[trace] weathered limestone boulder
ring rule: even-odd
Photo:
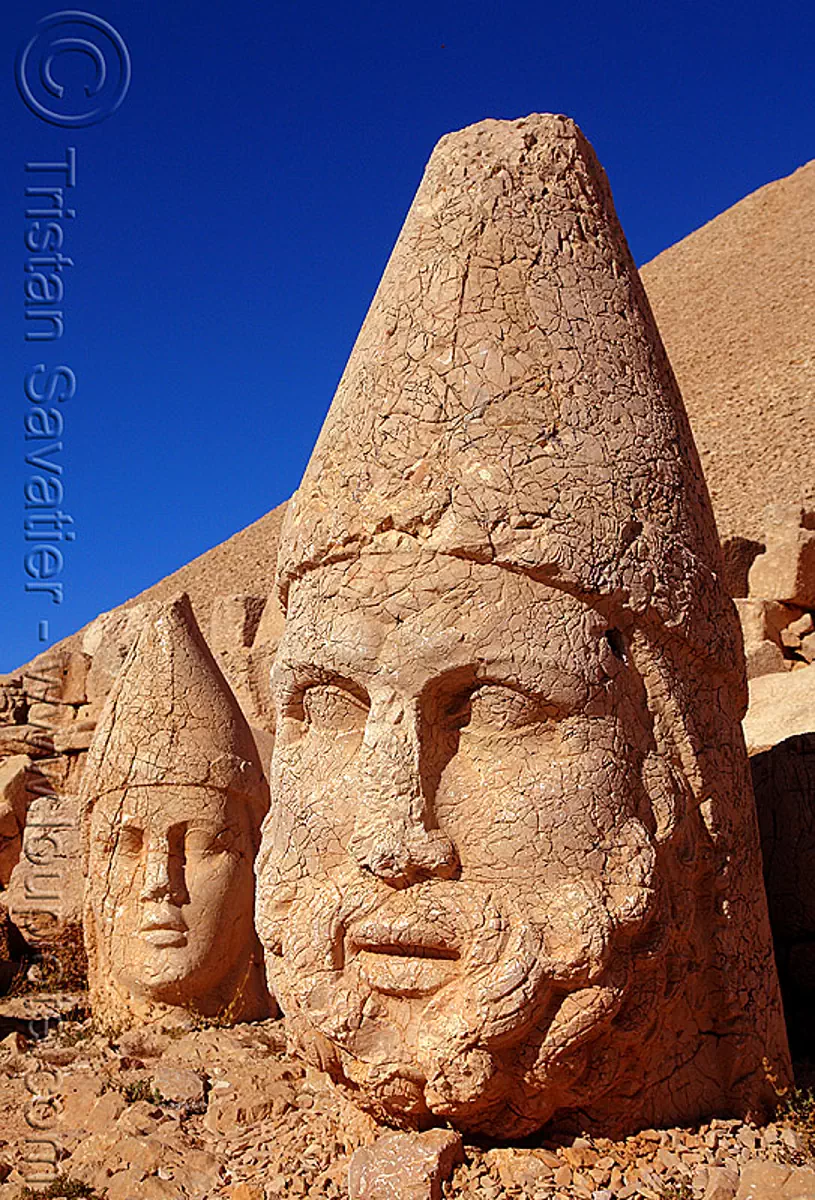
[[[742,628],[748,680],[764,675],[787,671],[791,665],[784,656],[784,645],[781,635],[787,624],[800,614],[800,610],[792,610],[778,602],[758,599],[737,598],[735,602]]]
[[[789,1164],[755,1161],[746,1164],[742,1172],[738,1188],[734,1200],[815,1200],[815,1171],[808,1167],[795,1167]]]
[[[747,703],[738,619],[721,583],[723,559],[685,412],[614,210],[605,175],[575,124],[563,117],[535,116],[513,122],[488,121],[444,138],[434,152],[338,389],[301,487],[288,506],[278,562],[278,588],[287,617],[273,672],[276,729],[270,807],[259,857],[257,917],[271,982],[296,1045],[372,1113],[408,1127],[444,1121],[459,1129],[510,1139],[542,1127],[614,1133],[699,1119],[716,1111],[759,1112],[789,1076],[741,720]]]
[[[81,632],[81,646],[90,663],[88,672],[87,689],[91,715],[97,720],[108,695],[149,613],[149,604],[143,603],[124,609],[117,609],[101,614]]]
[[[32,767],[32,760],[26,755],[14,755],[0,762],[0,888],[7,888],[12,870],[19,860],[28,804],[27,779]]]
[[[282,616],[276,595],[270,598],[242,594],[217,596],[212,608],[208,638],[208,643],[251,726],[269,733],[273,731],[274,716],[269,690],[269,677],[272,663],[282,627]]]
[[[362,1147],[353,1154],[349,1168],[348,1189],[349,1200],[441,1200],[443,1183],[450,1177],[456,1165],[464,1161],[461,1136],[452,1130],[433,1129],[423,1133],[386,1135],[369,1147]]]
[[[91,1006],[101,1023],[127,1025],[197,1013],[236,1021],[268,1016],[272,1006],[265,989],[260,950],[253,927],[254,861],[261,821],[268,805],[268,790],[249,726],[199,631],[186,594],[150,612],[106,702],[88,758],[82,784],[83,855],[86,875],[84,934],[88,953]]]
[[[764,512],[766,550],[756,558],[749,572],[749,595],[769,599],[773,599],[807,608],[815,608],[815,513],[799,504],[778,504],[769,506]]]
[[[63,944],[81,946],[82,897],[83,893],[79,830],[79,810],[77,797],[69,794],[58,795],[39,773],[28,772],[30,795],[20,857],[10,877],[7,900],[10,918],[30,948],[40,951]]]
[[[815,666],[809,665],[784,674],[770,674],[751,680],[749,687],[749,705],[743,724],[748,751],[751,755],[774,747],[794,736],[815,731]]]
[[[765,881],[774,943],[790,1040],[796,1052],[809,1057],[815,1052],[811,1015],[815,999],[815,797],[815,664],[788,673],[754,679],[750,684],[750,704],[744,724],[760,826]]]

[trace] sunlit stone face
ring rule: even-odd
[[[103,964],[99,972],[121,993],[168,1005],[218,1011],[234,995],[254,939],[252,920],[253,894],[253,850],[248,812],[243,802],[218,789],[167,784],[162,786],[138,786],[104,795],[94,804],[90,832],[91,911]]]
[[[272,769],[272,803],[259,858],[258,924],[271,983],[304,1047],[371,1106],[413,1121],[445,1116],[463,1127],[515,1134],[540,1126],[555,1110],[593,1099],[620,1079],[620,1052],[652,1018],[664,995],[664,919],[656,847],[671,799],[663,792],[660,812],[650,803],[642,782],[654,746],[644,688],[629,656],[628,635],[581,601],[504,570],[434,555],[370,555],[353,564],[313,570],[294,586],[274,679],[279,724]]]

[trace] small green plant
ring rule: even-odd
[[[118,1088],[124,1099],[129,1103],[135,1103],[139,1101],[145,1101],[156,1106],[163,1102],[163,1097],[153,1086],[152,1079],[142,1078],[121,1084]]]
[[[683,1176],[674,1178],[664,1181],[661,1186],[660,1200],[694,1200],[695,1196],[689,1177]]]
[[[197,1031],[209,1028],[230,1028],[236,1024],[236,1014],[241,1002],[250,973],[255,965],[253,959],[250,957],[239,985],[236,989],[232,1000],[214,1014],[206,1015],[193,1006],[189,1013],[192,1018],[192,1028]]]
[[[800,1144],[800,1151],[789,1147],[786,1156],[791,1163],[815,1158],[815,1097],[812,1090],[797,1088],[781,1100],[776,1113],[777,1122],[792,1129],[798,1137]]]
[[[98,1031],[92,1021],[85,1020],[80,1022],[66,1021],[61,1024],[58,1035],[60,1046],[72,1047],[92,1038]]]
[[[59,937],[54,941],[43,945],[42,949],[23,958],[9,987],[9,994],[15,996],[40,993],[75,992],[87,990],[87,959],[81,930],[70,925],[59,933]]]
[[[59,1174],[45,1189],[39,1189],[24,1187],[19,1194],[19,1200],[64,1200],[78,1200],[78,1198],[99,1198],[101,1194],[89,1185],[72,1179],[64,1174]]]

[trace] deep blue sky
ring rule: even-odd
[[[27,110],[14,87],[14,57],[41,18],[61,5],[14,0],[5,4],[0,82],[3,103],[1,248],[3,428],[0,480],[2,615],[0,669],[11,670],[39,651],[38,621],[49,618],[49,642],[65,636],[259,517],[295,489],[353,342],[434,142],[445,132],[487,117],[514,118],[532,111],[562,111],[577,118],[604,162],[636,261],[646,261],[754,189],[815,157],[815,9],[808,3],[700,2],[464,3],[451,0],[337,4],[94,0],[90,9],[117,27],[132,53],[132,85],[120,109],[100,124],[73,130],[52,127]],[[70,365],[79,380],[76,395],[63,403],[64,511],[74,517],[77,539],[65,548],[63,605],[24,592],[24,456],[25,374],[37,363]],[[25,162],[61,160],[69,144],[77,147],[76,219],[66,223],[65,332],[61,341],[37,345],[24,342]],[[65,55],[62,81],[85,81],[82,55]]]

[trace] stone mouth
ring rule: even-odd
[[[457,949],[444,946],[427,945],[418,943],[387,943],[369,944],[355,940],[352,944],[352,948],[358,952],[407,958],[432,959],[456,961],[461,957]]]
[[[152,926],[139,931],[141,938],[150,945],[161,948],[187,946],[187,933],[186,929],[168,926]]]
[[[352,960],[359,976],[374,991],[384,995],[404,999],[429,996],[450,982],[458,973],[458,961],[448,958],[430,957],[426,954],[393,954],[377,946],[377,950],[359,949]]]
[[[451,930],[443,928],[428,914],[418,912],[402,913],[394,917],[373,917],[353,924],[347,929],[346,940],[347,947],[351,954],[362,952],[374,955],[411,959],[457,961],[462,955]]]
[[[150,945],[161,947],[183,946],[187,944],[188,927],[179,913],[165,910],[145,914],[139,929],[139,936]]]
[[[420,916],[416,915],[410,920],[403,918],[393,921],[367,920],[347,932],[346,951],[349,962],[353,962],[360,975],[374,991],[387,995],[405,998],[427,996],[440,989],[457,974],[461,952],[451,941],[448,935]]]

